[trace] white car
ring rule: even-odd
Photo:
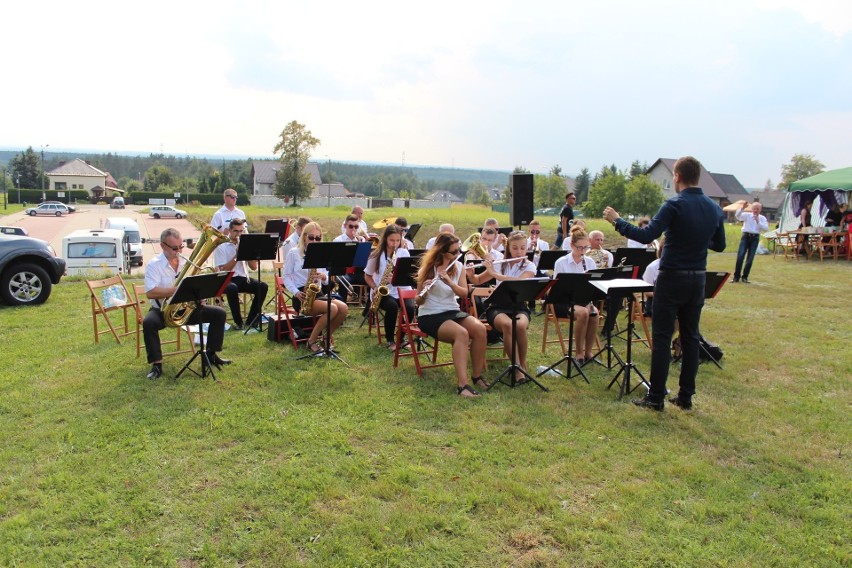
[[[26,214],[31,216],[42,215],[48,215],[61,216],[69,213],[68,207],[61,203],[43,203],[35,207],[27,208],[25,211]]]
[[[170,206],[151,206],[150,209],[149,215],[155,219],[164,218],[172,218],[181,219],[187,217],[187,212]]]

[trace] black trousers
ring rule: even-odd
[[[399,300],[389,295],[383,298],[380,303],[380,307],[384,312],[384,320],[385,342],[395,341],[397,319],[399,314]],[[413,299],[405,300],[405,308],[409,322],[413,319],[415,304]]]
[[[243,322],[239,297],[239,293],[248,293],[253,294],[253,299],[247,317],[247,322],[253,322],[255,318],[260,312],[268,292],[268,285],[264,282],[249,278],[238,276],[234,276],[226,287],[224,292],[228,302],[235,325],[242,327],[244,322]],[[255,325],[260,322],[254,321]]]
[[[654,290],[654,303],[652,319],[653,331],[653,350],[652,354],[649,396],[654,400],[661,401],[665,398],[667,380],[672,356],[671,345],[676,319],[679,325],[682,353],[680,377],[680,394],[687,398],[695,394],[695,383],[699,362],[699,329],[700,317],[705,298],[705,271],[660,271]]]
[[[205,337],[205,348],[208,353],[214,353],[222,350],[224,334],[224,326],[226,318],[226,311],[222,308],[204,305],[200,310],[195,310],[189,320],[189,324],[194,325],[200,322],[209,324],[207,333]],[[143,320],[143,332],[148,364],[163,360],[159,331],[166,327],[162,312],[158,308],[152,307]]]

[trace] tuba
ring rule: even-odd
[[[206,223],[198,240],[190,255],[176,279],[176,287],[180,284],[185,277],[196,275],[205,269],[203,265],[216,248],[229,240],[229,237]],[[171,303],[170,298],[163,302],[162,309],[165,325],[169,327],[180,327],[185,326],[195,309],[195,303],[188,302]]]
[[[480,259],[484,260],[488,257],[489,253],[480,242],[480,235],[477,233],[473,233],[461,244],[460,248],[461,252],[471,252]]]

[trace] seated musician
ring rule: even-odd
[[[397,217],[393,223],[400,228],[402,232],[402,240],[401,245],[404,249],[411,250],[415,248],[413,243],[408,237],[409,228],[408,223],[406,218],[402,217]]]
[[[529,224],[529,237],[527,240],[527,252],[534,252],[534,257],[533,261],[537,264],[538,258],[541,252],[549,250],[549,245],[547,242],[540,238],[541,230],[541,226],[539,220],[532,220]]]
[[[219,271],[234,271],[231,279],[224,291],[232,314],[235,329],[239,330],[244,327],[239,296],[240,292],[251,293],[253,297],[247,318],[248,323],[254,331],[258,330],[260,322],[259,318],[268,290],[268,285],[264,282],[249,277],[246,270],[246,264],[250,270],[257,270],[258,261],[237,261],[237,254],[240,238],[245,230],[245,221],[239,218],[235,218],[230,220],[227,232],[230,238],[230,242],[223,243],[214,251],[214,263]]]
[[[465,397],[476,397],[480,394],[469,385],[467,366],[469,355],[472,362],[473,384],[486,389],[490,386],[481,376],[485,365],[486,333],[485,327],[479,320],[460,310],[456,296],[464,296],[467,292],[466,277],[458,258],[460,254],[460,240],[450,232],[438,234],[434,247],[428,249],[422,258],[418,274],[418,294],[415,300],[419,306],[418,321],[421,330],[432,337],[451,344],[454,366],[458,382],[457,393]]]
[[[285,259],[290,250],[298,245],[299,240],[304,227],[313,220],[310,217],[300,216],[294,226],[292,232],[288,237],[281,245],[281,259]]]
[[[494,284],[494,278],[486,272],[486,268],[481,264],[477,266],[470,266],[466,267],[466,272],[468,283],[474,287],[489,287]],[[480,235],[480,243],[485,251],[490,251],[486,259],[496,262],[504,258],[502,253],[493,249],[493,243],[497,240],[498,232],[492,227],[484,227]],[[502,335],[499,330],[492,327],[487,333],[487,343],[490,345],[502,341]],[[472,298],[476,303],[476,313],[480,314],[484,314],[484,298],[480,296]],[[469,262],[477,263],[482,260],[468,250],[466,265]]]
[[[657,251],[657,258],[648,265],[642,275],[642,280],[649,284],[655,285],[659,274],[660,258],[665,241],[664,239],[660,241],[660,245]],[[645,292],[644,294],[645,300],[643,308],[643,315],[647,317],[652,317],[653,309],[653,292]]]
[[[571,253],[560,258],[556,262],[554,268],[554,276],[560,273],[584,273],[597,268],[596,262],[584,254],[590,248],[589,239],[583,228],[576,223],[570,228],[569,237],[564,240],[571,248]],[[576,351],[576,359],[581,365],[592,359],[594,343],[598,325],[598,314],[593,305],[578,305],[574,304],[574,331]],[[553,303],[557,317],[568,317],[569,312],[567,304]]]
[[[647,245],[643,243],[629,239],[627,239],[627,248],[645,248],[648,250],[655,250],[659,247],[659,243],[656,239]],[[637,227],[643,228],[650,224],[650,217],[644,216],[637,221]]]
[[[397,287],[391,284],[391,280],[396,259],[410,256],[408,251],[401,246],[403,234],[401,228],[395,225],[388,225],[383,234],[378,247],[373,250],[367,262],[365,270],[365,277],[367,284],[372,289],[372,301],[379,304],[371,304],[377,311],[380,307],[384,312],[384,331],[388,349],[395,349],[395,342],[396,324],[399,311],[399,295]],[[405,305],[409,321],[413,319],[414,311],[414,300],[406,300]],[[386,287],[389,292],[385,295],[377,298],[377,289],[381,286]]]
[[[449,223],[442,223],[439,227],[438,235],[429,239],[427,243],[425,248],[428,250],[433,248],[438,236],[442,233],[446,232],[451,234],[455,234],[455,229],[453,225]]]
[[[340,235],[334,238],[332,242],[365,242],[366,238],[358,233],[361,226],[359,223],[359,219],[355,214],[351,214],[346,217],[343,227],[345,231]],[[366,285],[363,268],[352,268],[347,270],[346,275],[342,277],[347,279],[349,289],[354,285]]]
[[[568,234],[570,235],[570,228],[576,226],[586,232],[586,225],[584,220],[580,219],[575,219],[571,221],[571,222]],[[572,251],[571,242],[567,235],[566,235],[561,248],[566,251],[570,252]]]
[[[487,218],[483,224],[483,228],[493,228],[497,233],[497,237],[492,246],[493,249],[501,253],[505,252],[505,245],[507,238],[505,234],[499,232],[499,224],[496,218]]]
[[[506,305],[496,306],[492,304],[486,312],[486,319],[493,328],[501,333],[504,339],[504,351],[507,357],[511,359],[512,353],[512,311],[517,313],[515,328],[517,344],[516,352],[518,364],[522,369],[527,370],[528,332],[530,317],[530,310],[526,304],[521,303],[516,306]],[[485,261],[486,273],[497,282],[497,288],[503,281],[512,280],[524,280],[535,277],[536,271],[535,265],[527,259],[527,236],[522,232],[514,232],[508,237],[505,249],[505,256],[497,267],[489,260]],[[516,379],[523,380],[525,376],[517,370]]]
[[[155,379],[162,375],[162,354],[159,331],[167,327],[161,309],[163,301],[173,296],[179,283],[175,279],[181,272],[187,260],[179,253],[185,247],[180,234],[176,229],[168,228],[161,233],[160,243],[163,253],[152,258],[145,271],[145,286],[146,296],[150,301],[151,307],[143,321],[143,332],[148,364],[153,365],[146,378]],[[189,324],[208,323],[209,327],[205,338],[207,354],[210,363],[219,367],[230,364],[231,360],[223,359],[216,353],[222,350],[226,312],[222,308],[204,305],[200,310],[194,310],[188,321]]]
[[[322,242],[322,228],[317,222],[311,222],[306,225],[302,232],[298,246],[290,250],[284,264],[283,276],[285,287],[293,296],[292,304],[294,310],[301,313],[302,303],[306,298],[305,287],[310,283],[314,283],[327,286],[329,282],[329,275],[327,270],[322,268],[314,269],[303,269],[305,250],[311,242]],[[318,293],[306,315],[320,316],[308,339],[307,347],[315,353],[324,349],[318,337],[326,328],[329,314],[331,318],[330,329],[332,333],[338,329],[348,315],[348,307],[342,300],[332,298],[330,315],[326,297]]]
[[[597,269],[608,268],[612,268],[614,264],[614,257],[612,253],[603,248],[604,236],[603,232],[598,230],[594,230],[588,233],[591,248],[586,252],[586,256],[594,260]],[[606,316],[604,323],[603,334],[613,330],[618,314],[622,307],[620,302],[613,302],[612,305],[607,307]]]

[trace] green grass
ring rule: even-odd
[[[371,566],[847,566],[852,562],[850,516],[849,340],[852,330],[844,301],[852,273],[852,264],[757,258],[750,285],[729,285],[705,307],[701,331],[725,350],[724,369],[701,365],[693,412],[667,407],[663,414],[636,409],[605,388],[614,373],[599,368],[590,372],[591,385],[547,377],[547,394],[531,386],[511,390],[500,385],[474,402],[456,396],[451,368],[434,369],[418,379],[409,360],[394,370],[390,353],[356,327],[361,318],[353,313],[335,342],[352,369],[332,361],[296,361],[303,352],[268,342],[264,336],[227,333],[225,356],[236,360],[213,381],[174,375],[187,358],[167,358],[164,379],[147,381],[145,359],[136,359],[133,344],[94,343],[85,284],[64,280],[44,307],[0,308],[0,432],[0,565]],[[536,318],[531,334],[530,366],[553,363],[559,356],[555,346],[540,354],[541,318]],[[710,269],[732,269],[733,254],[713,254]],[[461,210],[458,225],[481,222],[482,210]],[[649,350],[639,346],[636,361],[642,371],[649,369]],[[504,367],[493,364],[486,376],[494,377]]]

